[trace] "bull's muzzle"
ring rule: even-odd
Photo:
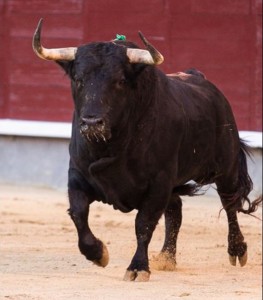
[[[106,142],[111,136],[110,132],[107,127],[104,119],[99,117],[89,117],[87,118],[81,118],[80,125],[80,133],[86,138],[90,141],[95,141],[97,142],[102,141]]]

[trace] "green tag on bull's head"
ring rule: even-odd
[[[126,36],[124,35],[116,34],[116,40],[121,40],[125,41],[126,40]]]

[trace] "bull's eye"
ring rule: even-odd
[[[127,81],[125,77],[121,78],[117,83],[117,87],[122,88],[127,84]]]

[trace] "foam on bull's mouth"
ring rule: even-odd
[[[87,139],[88,141],[93,142],[93,141],[98,142],[102,141],[105,142],[111,138],[111,134],[109,130],[108,131],[106,127],[104,122],[103,124],[98,125],[94,126],[88,125],[87,124],[83,125],[80,127],[80,131],[81,135]]]

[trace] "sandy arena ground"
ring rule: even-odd
[[[168,272],[152,270],[150,281],[145,283],[129,282],[123,282],[122,278],[135,250],[134,218],[136,213],[123,214],[114,210],[109,206],[97,203],[92,205],[91,209],[90,224],[96,236],[103,240],[107,246],[110,254],[110,264],[105,268],[100,268],[85,259],[79,252],[77,245],[77,235],[73,224],[66,212],[68,205],[66,193],[45,189],[11,186],[0,186],[0,255],[0,299],[10,300],[47,299],[68,299],[130,300],[139,299],[163,300],[174,299],[196,299],[247,300],[262,299],[262,232],[261,221],[255,218],[244,215],[239,216],[241,228],[248,244],[248,263],[244,268],[229,265],[227,251],[227,224],[224,211],[219,215],[221,205],[219,199],[201,196],[192,198],[184,198],[183,221],[178,243],[177,270],[173,272]],[[162,245],[164,228],[163,219],[161,219],[152,239],[149,250],[150,257],[157,254]],[[261,210],[256,215],[262,217]]]

